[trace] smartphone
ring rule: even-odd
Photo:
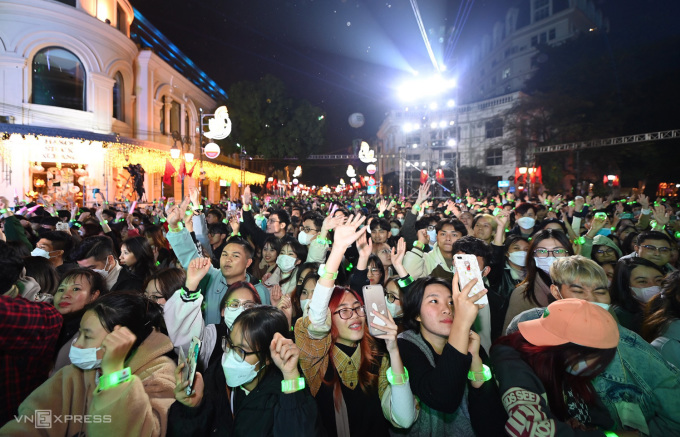
[[[474,295],[485,289],[485,287],[477,259],[475,255],[465,254],[454,255],[454,265],[459,278],[459,286],[461,291],[472,279],[476,278],[477,282],[473,287],[468,296]],[[475,304],[488,304],[488,297],[485,295],[475,302]]]
[[[363,292],[365,305],[366,317],[369,324],[369,333],[374,336],[384,334],[387,332],[370,326],[370,322],[381,326],[385,326],[385,322],[373,314],[373,311],[376,311],[387,318],[387,308],[384,289],[381,285],[367,285],[363,287]]]
[[[186,379],[183,380],[189,380],[189,384],[186,388],[185,394],[188,396],[192,395],[195,377],[197,362],[199,355],[200,349],[202,342],[198,337],[193,337],[191,343],[189,347],[188,356],[186,359],[187,365],[185,366],[186,374]]]
[[[62,231],[66,232],[70,234],[70,228],[68,223],[64,222],[57,222],[56,225],[56,230],[58,231]]]

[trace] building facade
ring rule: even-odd
[[[180,176],[172,177],[172,184],[163,184],[162,177],[167,159],[179,172],[182,159],[170,159],[170,149],[175,143],[172,133],[176,132],[183,140],[178,144],[197,158],[195,163],[186,155],[185,169],[195,171],[183,181],[187,187],[200,185],[204,194],[212,201],[221,197],[220,182],[237,187],[241,177],[239,160],[224,157],[219,160],[198,160],[201,155],[198,129],[202,113],[211,113],[227,95],[155,28],[133,9],[129,0],[7,0],[0,3],[0,157],[1,161],[0,194],[10,198],[34,197],[35,193],[48,194],[55,200],[92,201],[92,189],[98,189],[108,201],[136,198],[127,166],[139,164],[144,170],[146,200],[150,201],[162,195],[180,197]],[[264,175],[246,173],[246,183],[264,183]]]

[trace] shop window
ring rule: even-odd
[[[486,155],[486,165],[491,166],[502,165],[502,161],[503,155],[501,147],[487,150]]]
[[[125,121],[124,110],[124,88],[123,77],[119,71],[114,77],[113,96],[113,117],[118,120]]]
[[[486,138],[492,138],[501,137],[503,134],[503,119],[497,118],[492,120],[485,123]]]
[[[56,47],[49,47],[38,52],[33,59],[32,68],[32,84],[31,103],[79,110],[85,111],[85,83],[86,73],[82,63],[72,52]]]

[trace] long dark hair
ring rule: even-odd
[[[643,323],[642,334],[643,338],[649,342],[651,342],[663,334],[674,320],[680,319],[680,271],[676,270],[668,274],[661,284],[661,292],[649,301],[645,310],[645,319]]]
[[[256,304],[261,305],[261,299],[259,294],[256,289],[253,285],[246,281],[239,281],[230,285],[227,290],[220,303],[220,309],[224,309],[226,306],[230,296],[235,291],[239,289],[246,289],[252,293],[253,300]],[[224,323],[223,319],[221,323]]]
[[[610,290],[611,304],[620,307],[633,314],[637,314],[642,313],[643,309],[640,303],[633,295],[630,278],[634,269],[641,266],[649,267],[659,271],[663,276],[664,272],[660,267],[648,260],[640,257],[632,257],[619,260],[616,267]]]
[[[186,280],[186,274],[184,270],[179,268],[165,268],[155,272],[146,278],[143,290],[145,290],[151,281],[157,281],[157,289],[166,301],[171,298],[173,294],[183,286]]]
[[[523,282],[518,285],[526,285],[524,292],[524,298],[530,301],[538,307],[542,306],[535,295],[534,288],[537,274],[549,286],[552,282],[549,275],[536,267],[536,263],[534,257],[534,252],[539,243],[547,239],[553,238],[559,242],[567,251],[569,257],[575,254],[567,236],[563,232],[550,229],[544,229],[534,234],[530,243],[527,254],[526,267],[527,275]]]
[[[59,280],[59,276],[56,270],[49,260],[43,257],[32,256],[24,258],[24,264],[26,271],[26,276],[32,277],[40,286],[40,295],[54,295],[60,283]]]
[[[379,279],[377,284],[383,286],[385,285],[385,277],[386,277],[384,265],[378,256],[374,254],[371,254],[368,259],[367,265],[367,269],[369,269],[372,262],[375,266],[375,267],[379,269],[380,274],[379,275]]]
[[[145,237],[133,237],[127,239],[122,243],[135,257],[136,261],[133,266],[127,266],[125,267],[137,276],[144,279],[148,275],[157,271],[153,253],[150,245]]]
[[[617,348],[599,349],[582,346],[572,343],[555,346],[537,346],[529,343],[519,331],[497,340],[496,344],[510,346],[519,352],[523,361],[527,363],[541,381],[546,391],[551,411],[559,420],[566,421],[569,417],[563,389],[568,388],[575,397],[590,405],[596,401],[597,395],[592,385],[592,380],[604,370],[614,358]],[[595,360],[578,375],[573,375],[565,370],[570,367],[575,367],[577,363],[587,358]]]
[[[290,246],[290,247],[296,255],[298,260],[300,261],[300,264],[296,265],[287,278],[283,278],[283,273],[277,265],[277,269],[281,272],[281,279],[279,282],[280,286],[290,281],[297,281],[297,272],[300,266],[306,259],[308,251],[306,246],[301,245],[298,240],[290,236],[285,236],[280,239],[281,244],[281,248],[279,251],[279,256],[282,249],[286,246]]]
[[[117,325],[126,327],[135,335],[136,339],[126,359],[130,357],[131,353],[136,350],[143,341],[156,329],[164,327],[163,311],[160,305],[148,299],[145,295],[135,291],[116,291],[99,298],[85,307],[85,311],[94,311],[102,325],[108,332],[112,332]]]

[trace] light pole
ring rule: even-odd
[[[190,148],[192,143],[190,136],[182,136],[176,131],[172,132],[172,136],[174,143],[170,151],[171,157],[174,159],[180,158],[180,154],[184,162],[185,170],[184,175],[180,174],[181,184],[181,194],[182,200],[184,197],[184,179],[186,175],[186,163],[192,162],[194,158],[194,154],[192,153]],[[178,141],[180,143],[180,147],[178,149],[177,145]],[[185,144],[187,147],[187,152],[184,151]]]

